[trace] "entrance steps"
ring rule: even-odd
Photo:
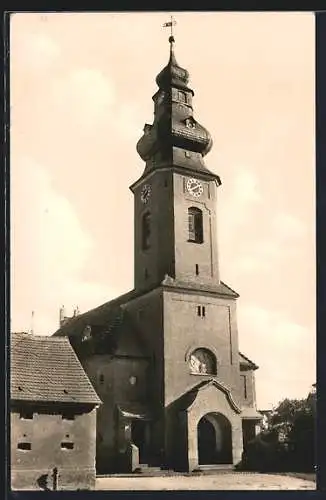
[[[203,465],[199,465],[193,472],[198,472],[205,473],[210,474],[208,473],[225,472],[234,470],[234,465],[232,464],[207,464]]]
[[[140,464],[138,468],[132,473],[137,474],[141,474],[151,476],[175,475],[194,474],[210,474],[223,473],[230,472],[234,470],[234,464],[211,464],[199,465],[196,469],[191,472],[177,472],[171,469],[162,468],[158,466],[151,466],[147,464]]]
[[[150,475],[157,475],[162,473],[163,472],[160,466],[151,466],[147,464],[139,464],[139,468],[138,466],[137,469],[135,469],[134,473]]]

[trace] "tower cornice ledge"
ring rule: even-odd
[[[132,184],[129,188],[132,192],[145,180],[149,180],[157,171],[164,172],[166,171],[178,173],[182,175],[188,175],[195,176],[200,179],[206,181],[212,180],[216,182],[217,186],[221,186],[222,182],[219,176],[215,174],[206,168],[201,170],[193,169],[191,167],[187,167],[175,165],[163,165],[161,166],[157,166],[152,168],[146,167],[144,172],[139,179]]]
[[[223,282],[222,281],[219,283],[210,285],[193,282],[186,282],[181,280],[175,279],[167,275],[161,284],[165,288],[178,289],[184,291],[196,293],[200,292],[203,293],[212,294],[224,297],[239,298],[239,294],[232,289]]]

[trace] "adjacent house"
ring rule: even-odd
[[[93,489],[95,484],[96,409],[101,402],[79,361],[67,338],[40,336],[23,333],[13,333],[11,337],[11,386],[10,399],[11,421],[11,487],[15,490],[41,489],[45,490],[80,489]]]

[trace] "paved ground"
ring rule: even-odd
[[[115,477],[98,478],[96,482],[96,489],[99,490],[198,490],[312,490],[316,489],[316,484],[312,481],[305,480],[300,478],[274,474],[247,473],[232,472],[223,474],[194,476],[181,476],[147,477],[143,476]]]

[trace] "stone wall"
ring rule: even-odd
[[[58,489],[92,489],[95,484],[95,454],[96,432],[96,409],[92,409],[76,412],[76,407],[72,412],[74,416],[73,420],[62,418],[62,414],[53,409],[35,409],[33,419],[20,418],[19,408],[14,408],[11,414],[11,471],[12,489],[42,489],[42,485],[53,490],[53,468],[58,468]],[[20,444],[25,442],[25,448],[30,443],[30,449],[19,449]],[[73,449],[68,448],[73,445]]]
[[[242,426],[241,416],[231,406],[225,393],[214,386],[209,386],[198,393],[198,395],[192,406],[187,410],[188,424],[188,464],[189,470],[193,470],[198,467],[198,451],[197,440],[198,424],[201,418],[208,414],[222,414],[229,422],[232,429],[232,463],[237,464],[241,459],[243,449]]]
[[[191,177],[178,174],[174,174],[174,214],[175,248],[175,277],[180,280],[200,283],[219,284],[219,276],[217,246],[216,196],[216,186],[214,181],[201,181],[204,189],[203,194],[198,198],[191,196],[186,189],[187,180]],[[203,243],[197,243],[189,242],[188,219],[188,208],[195,207],[201,210],[203,215]],[[198,267],[198,275],[196,271],[196,264]]]
[[[193,386],[206,379],[211,375],[195,375],[191,373],[189,365],[189,358],[192,351],[197,348],[207,348],[214,354],[217,360],[217,373],[215,378],[231,391],[234,399],[239,403],[240,397],[238,338],[235,301],[223,299],[207,294],[199,294],[195,292],[178,292],[165,290],[164,295],[164,343],[165,365],[165,406],[170,404]],[[198,316],[198,305],[205,306],[205,317]]]

